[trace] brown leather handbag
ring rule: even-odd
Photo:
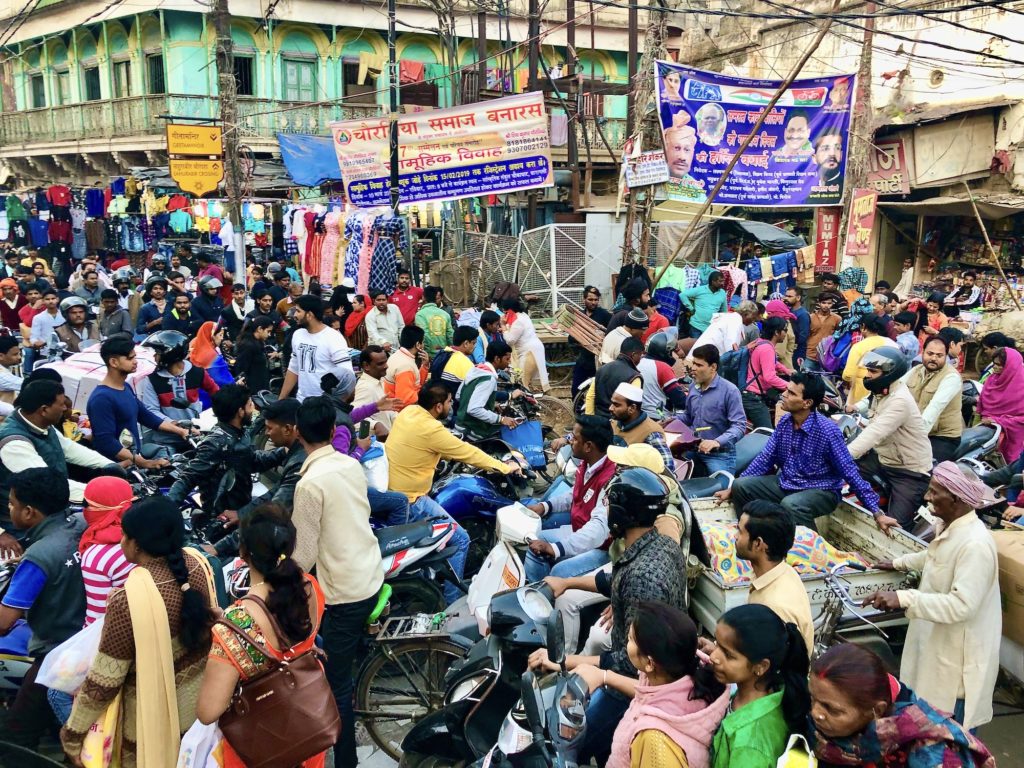
[[[248,768],[291,768],[333,746],[341,732],[341,718],[323,668],[324,653],[314,646],[309,652],[292,657],[290,650],[271,668],[253,678],[240,682],[229,707],[220,717],[219,725],[227,741]],[[222,624],[260,652],[265,651],[249,634],[222,618],[217,623]],[[255,596],[249,596],[267,615],[278,638],[286,637],[263,600]]]

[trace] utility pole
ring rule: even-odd
[[[627,64],[629,91],[627,98],[627,135],[633,135],[636,124],[635,118],[636,100],[636,79],[638,63],[638,8],[639,0],[633,0],[628,6],[628,41]],[[663,18],[665,14],[658,14]]]
[[[877,5],[873,2],[869,2],[866,7],[867,17],[864,21],[864,29],[862,50],[858,70],[853,112],[852,116],[844,186],[848,200],[852,201],[853,190],[864,187],[869,170],[869,158],[873,148],[874,122],[871,87],[872,81],[874,15]],[[847,225],[850,212],[849,202],[843,209],[839,232],[842,239],[839,254],[845,254]],[[840,263],[840,269],[853,265]]]
[[[231,19],[228,7],[228,0],[213,0],[209,15],[215,30],[215,61],[218,79],[219,104],[225,168],[225,188],[227,199],[228,214],[235,236],[233,247],[236,263],[224,265],[226,270],[234,274],[236,281],[245,276],[245,261],[244,238],[241,213],[242,180],[239,154],[237,96],[237,85],[234,72],[233,43],[231,32]]]
[[[580,206],[580,189],[579,156],[577,140],[577,128],[579,124],[579,98],[574,98],[572,102],[576,106],[576,110],[566,116],[568,124],[568,142],[567,157],[571,178],[571,189],[570,200],[573,211],[578,213]],[[567,53],[565,70],[562,76],[568,79],[575,78],[577,93],[580,86],[580,78],[576,76],[576,27],[575,0],[566,0],[566,45]]]
[[[540,53],[539,48],[540,15],[539,6],[539,0],[529,0],[529,7],[528,12],[529,18],[528,27],[529,45],[528,50],[529,82],[529,90],[535,93],[538,89],[538,73]],[[537,204],[536,189],[528,191],[527,229],[534,229],[537,225]]]
[[[396,51],[396,0],[388,0],[389,95],[390,99],[389,121],[390,173],[390,202],[394,215],[398,215],[400,195],[399,162],[399,127],[398,123],[399,93],[399,72]]]

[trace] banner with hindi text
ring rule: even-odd
[[[782,206],[834,206],[842,201],[855,75],[841,75],[794,81],[767,116],[714,199],[714,203],[763,207]],[[667,60],[655,63],[656,88],[660,120],[670,177],[666,187],[669,198],[703,203],[781,84],[781,81],[738,78],[686,67]]]
[[[491,194],[503,194],[553,185],[553,169],[550,157],[550,137],[542,92],[509,96],[480,103],[400,116],[399,121],[399,171],[401,203],[447,200]],[[388,117],[342,121],[331,124],[334,145],[348,199],[357,208],[390,205],[390,158]]]

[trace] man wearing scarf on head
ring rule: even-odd
[[[875,592],[863,602],[881,610],[905,609],[909,624],[899,677],[922,698],[940,710],[950,712],[968,730],[990,722],[993,716],[992,700],[999,664],[1001,614],[996,547],[991,534],[974,512],[988,498],[988,487],[964,474],[957,465],[946,460],[935,467],[925,499],[932,513],[942,521],[936,536],[926,550],[877,564],[881,569],[919,572],[923,575],[917,589]]]

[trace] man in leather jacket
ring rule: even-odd
[[[278,504],[291,514],[295,488],[301,476],[301,470],[307,454],[298,437],[296,419],[299,403],[294,397],[269,403],[262,411],[268,437],[278,449],[287,452],[278,482],[266,493],[253,499],[236,511],[242,521],[258,506],[268,503]],[[237,530],[214,544],[211,553],[223,558],[238,555],[239,535]]]
[[[247,428],[251,422],[254,407],[247,388],[240,385],[227,385],[212,396],[212,408],[217,420],[216,426],[200,444],[193,459],[181,470],[179,478],[170,489],[168,497],[180,506],[195,487],[200,491],[203,509],[209,513],[224,516],[230,525],[238,522],[238,511],[252,500],[253,483],[252,476],[253,472],[261,472],[284,463],[288,455],[288,448],[280,448],[270,451],[255,451]]]

